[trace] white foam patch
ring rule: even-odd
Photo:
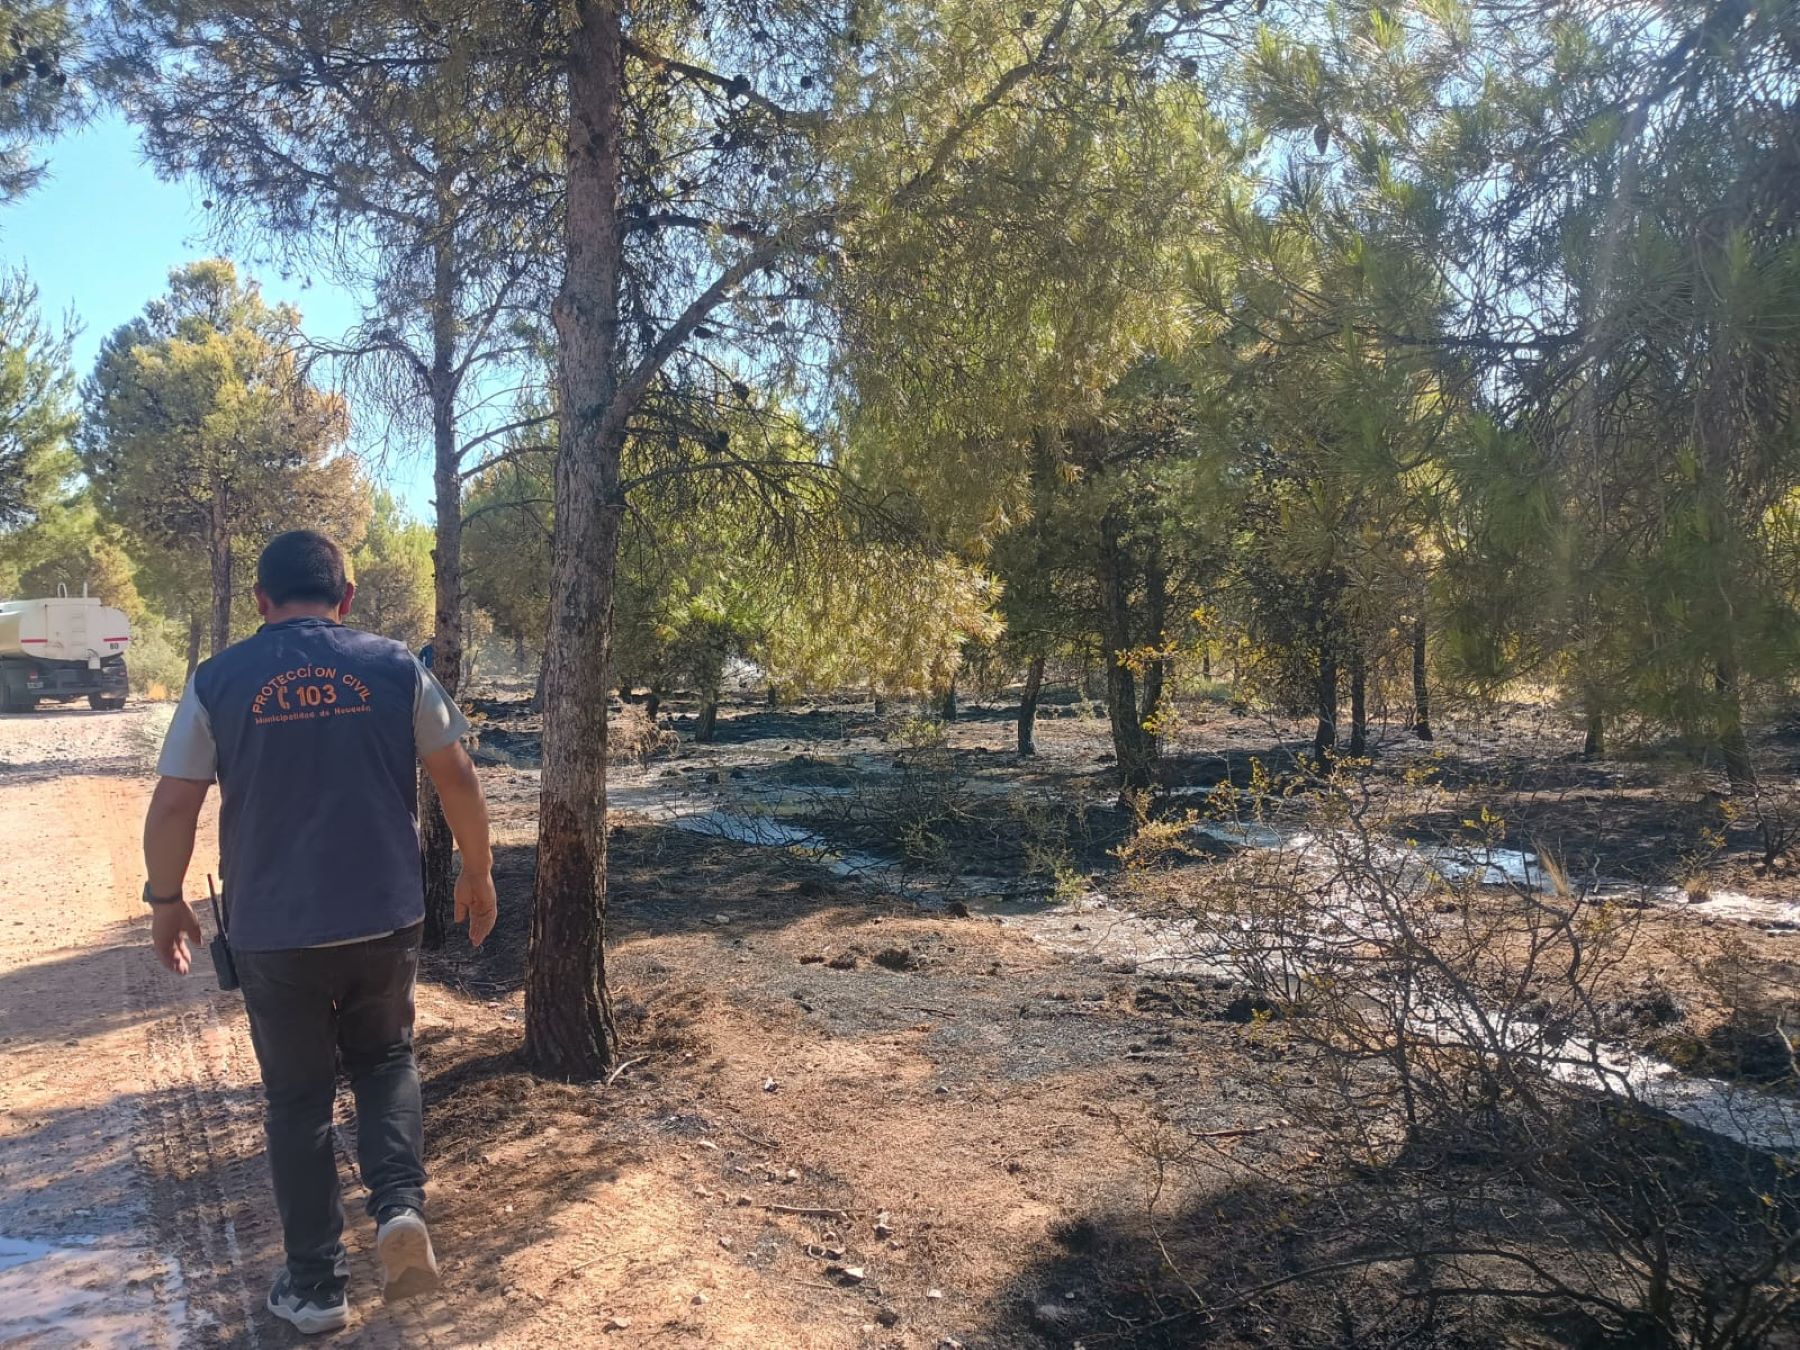
[[[1541,1043],[1541,1027],[1521,1021],[1507,1039],[1553,1078],[1627,1097],[1688,1123],[1753,1146],[1791,1154],[1800,1151],[1800,1102],[1724,1081],[1688,1075],[1663,1061],[1621,1047],[1571,1039],[1555,1047]],[[779,818],[803,800],[845,793],[843,788],[756,788],[708,791],[687,781],[641,776],[608,788],[611,804],[687,832],[795,853],[842,875],[898,884],[902,869],[892,861],[837,848],[822,835]],[[1165,974],[1226,975],[1230,966],[1207,952],[1194,922],[1147,916],[1113,906],[1102,896],[1092,893],[1079,902],[1004,918],[1050,949],[1091,959],[1124,959]],[[1475,845],[1436,845],[1359,841],[1353,852],[1421,890],[1473,877],[1481,884],[1545,892],[1555,884],[1537,855],[1526,851]],[[1697,902],[1675,887],[1647,893],[1650,899],[1780,931],[1800,932],[1800,906],[1724,891]],[[1242,849],[1287,849],[1300,857],[1329,857],[1334,841],[1312,832],[1285,829],[1259,822],[1202,822],[1194,831]],[[1418,1029],[1446,1043],[1482,1043],[1476,1010],[1446,999],[1416,1010]],[[1336,910],[1321,914],[1321,929],[1334,934],[1381,933],[1387,921],[1366,904],[1346,896]],[[767,765],[752,756],[714,762]],[[955,892],[974,898],[980,893],[965,884]]]
[[[140,1346],[179,1346],[188,1320],[185,1287],[178,1271],[145,1249],[76,1236],[49,1240],[0,1236],[0,1344],[28,1344],[35,1350],[60,1350],[91,1346],[97,1350],[137,1350]]]

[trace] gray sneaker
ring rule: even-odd
[[[438,1267],[425,1220],[418,1210],[405,1206],[395,1206],[382,1212],[378,1224],[377,1250],[384,1272],[383,1296],[388,1302],[410,1298],[436,1290],[439,1283]]]
[[[284,1270],[277,1278],[267,1298],[267,1306],[270,1312],[293,1326],[303,1334],[316,1334],[344,1329],[349,1324],[348,1300],[342,1290],[299,1290],[294,1287],[290,1275]]]

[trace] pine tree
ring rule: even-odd
[[[249,595],[239,570],[267,535],[292,522],[324,529],[352,548],[360,540],[368,506],[352,458],[340,452],[348,427],[343,400],[309,384],[296,357],[299,317],[291,308],[266,306],[255,283],[240,282],[232,263],[211,259],[172,272],[169,293],[108,338],[84,391],[88,410],[81,437],[82,463],[102,513],[139,545],[139,553],[163,555],[165,573],[204,567],[213,653],[230,643],[233,602]]]

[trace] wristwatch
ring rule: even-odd
[[[153,908],[179,903],[185,898],[179,890],[173,896],[165,897],[156,896],[152,891],[150,884],[147,880],[143,889],[143,899],[145,903]]]

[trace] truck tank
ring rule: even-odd
[[[131,639],[128,621],[122,611],[103,605],[97,597],[81,597],[0,600],[0,713],[29,711],[42,701],[65,702],[84,696],[95,709],[124,707],[128,682],[124,655]]]
[[[30,657],[50,661],[88,661],[124,654],[130,640],[129,622],[121,611],[106,606],[94,597],[0,600],[0,655]]]

